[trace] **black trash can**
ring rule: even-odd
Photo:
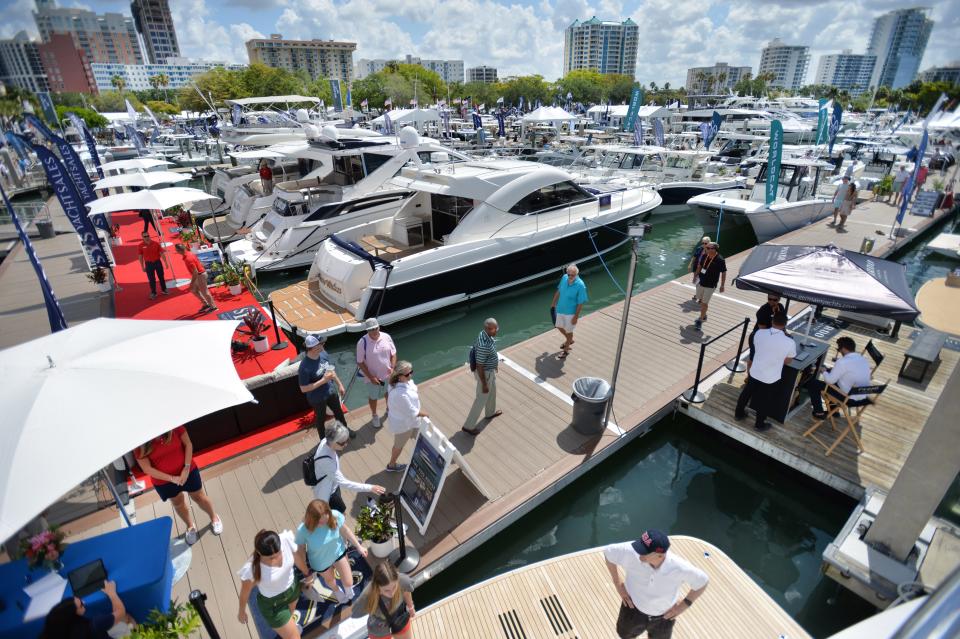
[[[573,392],[571,396],[573,400],[573,412],[572,427],[578,432],[585,435],[598,435],[604,431],[603,419],[610,396],[610,385],[603,379],[592,377],[583,377],[575,380],[573,384]]]
[[[41,239],[49,239],[55,237],[55,233],[53,223],[51,220],[36,220],[35,225]]]

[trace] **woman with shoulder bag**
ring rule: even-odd
[[[409,577],[399,573],[396,567],[390,562],[383,562],[374,569],[370,584],[354,602],[352,615],[357,618],[367,614],[367,631],[370,639],[413,639],[412,621],[415,616],[415,609],[412,597],[413,586]]]
[[[287,530],[279,534],[273,531],[260,530],[254,539],[254,551],[251,557],[237,573],[241,580],[238,620],[245,625],[248,620],[246,609],[253,587],[258,586],[256,604],[262,617],[281,639],[299,639],[301,635],[293,614],[299,599],[300,587],[295,577],[294,566],[307,576],[303,581],[304,586],[311,586],[315,577],[308,569],[300,554],[292,532]]]
[[[328,588],[332,591],[340,604],[347,604],[353,599],[354,587],[352,570],[347,555],[347,544],[354,546],[363,558],[367,557],[367,550],[363,547],[349,527],[345,525],[345,519],[343,514],[332,509],[326,501],[315,499],[308,504],[304,517],[295,534],[298,558],[308,566],[310,570],[320,574]],[[336,580],[334,569],[340,574],[342,590],[336,590]]]

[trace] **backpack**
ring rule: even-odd
[[[470,348],[468,356],[469,367],[471,372],[475,372],[477,368],[476,349],[475,345]]]
[[[316,457],[312,454],[303,458],[302,463],[302,472],[304,483],[308,486],[312,487],[317,485],[327,477],[327,475],[317,478],[316,474],[315,463],[318,459],[327,458],[332,459],[331,455],[324,455]]]

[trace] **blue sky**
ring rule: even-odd
[[[575,19],[585,19],[595,15],[607,21],[630,17],[640,25],[641,40],[636,77],[644,83],[683,85],[687,67],[708,65],[720,61],[757,68],[761,46],[776,36],[789,43],[810,45],[812,57],[808,79],[811,83],[820,55],[848,49],[861,53],[866,47],[872,18],[888,10],[910,6],[896,0],[647,0],[628,2],[611,0],[281,0],[169,0],[184,56],[202,59],[247,63],[244,41],[276,32],[292,38],[331,38],[358,42],[356,58],[401,57],[409,53],[424,58],[462,58],[468,67],[485,64],[497,67],[501,75],[540,73],[550,80],[560,76],[564,28]],[[927,0],[936,24],[921,69],[960,59],[960,49],[953,39],[960,30],[960,2],[953,0]],[[7,38],[22,29],[37,34],[32,17],[33,0],[0,0],[3,18],[0,35]],[[76,6],[100,11],[129,12],[129,2],[120,0],[60,0],[61,6]]]

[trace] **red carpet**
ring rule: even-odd
[[[218,312],[199,315],[200,301],[186,290],[185,283],[180,289],[169,287],[169,296],[158,295],[153,301],[149,297],[150,291],[145,271],[140,268],[137,251],[143,226],[142,220],[136,212],[113,213],[113,223],[120,226],[121,245],[112,247],[116,262],[115,273],[117,286],[114,292],[116,318],[167,320],[208,320],[225,319],[222,314],[250,307],[261,308],[254,296],[245,287],[238,296],[232,296],[226,286],[214,286],[209,289],[218,307]],[[232,353],[239,376],[244,379],[272,371],[285,359],[293,359],[298,355],[295,347],[291,345],[282,350],[270,350],[262,354],[254,353],[252,346],[245,351]],[[180,256],[170,246],[165,248],[173,273],[164,264],[166,280],[187,279],[187,271]],[[172,219],[161,221],[165,242],[176,243],[177,237],[171,230],[177,225]],[[265,333],[272,345],[275,341],[272,323],[264,310],[268,325]],[[234,339],[245,342],[250,342],[242,323]],[[151,228],[151,236],[157,232]],[[281,339],[287,339],[281,331]]]

